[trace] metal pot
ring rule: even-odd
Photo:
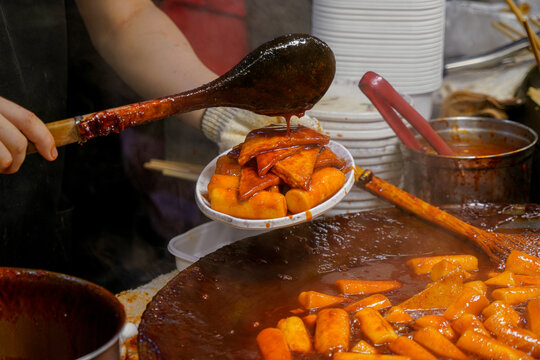
[[[406,191],[428,202],[436,204],[460,204],[470,202],[499,202],[524,203],[530,200],[532,164],[534,148],[539,136],[530,128],[514,121],[477,117],[454,117],[431,120],[430,123],[436,132],[445,140],[464,143],[491,143],[503,142],[511,146],[513,150],[501,154],[480,156],[446,156],[415,150],[402,146],[404,165],[403,185]]]
[[[112,293],[90,282],[66,275],[39,270],[0,268],[0,359],[86,359],[119,359],[119,336],[125,322],[125,314],[123,306]]]

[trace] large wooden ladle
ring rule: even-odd
[[[211,107],[225,106],[246,109],[259,114],[274,116],[282,116],[301,115],[315,104],[325,93],[333,80],[335,72],[335,58],[330,48],[322,41],[310,35],[304,34],[291,34],[277,38],[262,45],[249,54],[231,70],[215,80],[195,89],[173,95],[123,106],[94,113],[58,121],[46,124],[55,139],[56,145],[60,146],[76,142],[82,143],[97,136],[104,136],[113,132],[117,133],[127,128],[180,113]],[[29,146],[28,154],[36,151],[34,146]]]
[[[505,260],[512,250],[516,250],[523,251],[536,256],[540,255],[540,246],[538,234],[530,234],[530,236],[519,234],[510,234],[491,232],[473,226],[426,202],[391,184],[375,176],[370,170],[366,170],[356,167],[358,181],[365,189],[374,194],[389,201],[397,206],[449,231],[470,240],[489,256],[491,262],[497,265],[502,265]]]

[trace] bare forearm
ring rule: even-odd
[[[105,59],[132,88],[145,98],[152,98],[169,95],[194,88],[214,79],[216,76],[199,60],[184,36],[170,19],[149,0],[77,0],[77,4],[96,48]],[[201,111],[184,115],[184,120],[189,124],[197,127]]]

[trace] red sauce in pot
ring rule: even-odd
[[[447,141],[448,144],[457,156],[484,156],[497,155],[512,152],[517,150],[522,147],[520,145],[506,143],[502,141],[490,142],[486,142],[479,140],[474,140],[468,139],[465,141]],[[424,151],[433,154],[437,154],[430,146],[424,146]]]

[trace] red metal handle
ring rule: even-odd
[[[417,150],[422,151],[422,147],[414,135],[405,125],[396,113],[396,111],[416,129],[440,155],[454,156],[455,154],[445,141],[433,130],[428,121],[400,96],[398,92],[381,76],[371,71],[364,74],[358,85],[360,89],[370,100],[397,135],[404,144],[409,147]]]

